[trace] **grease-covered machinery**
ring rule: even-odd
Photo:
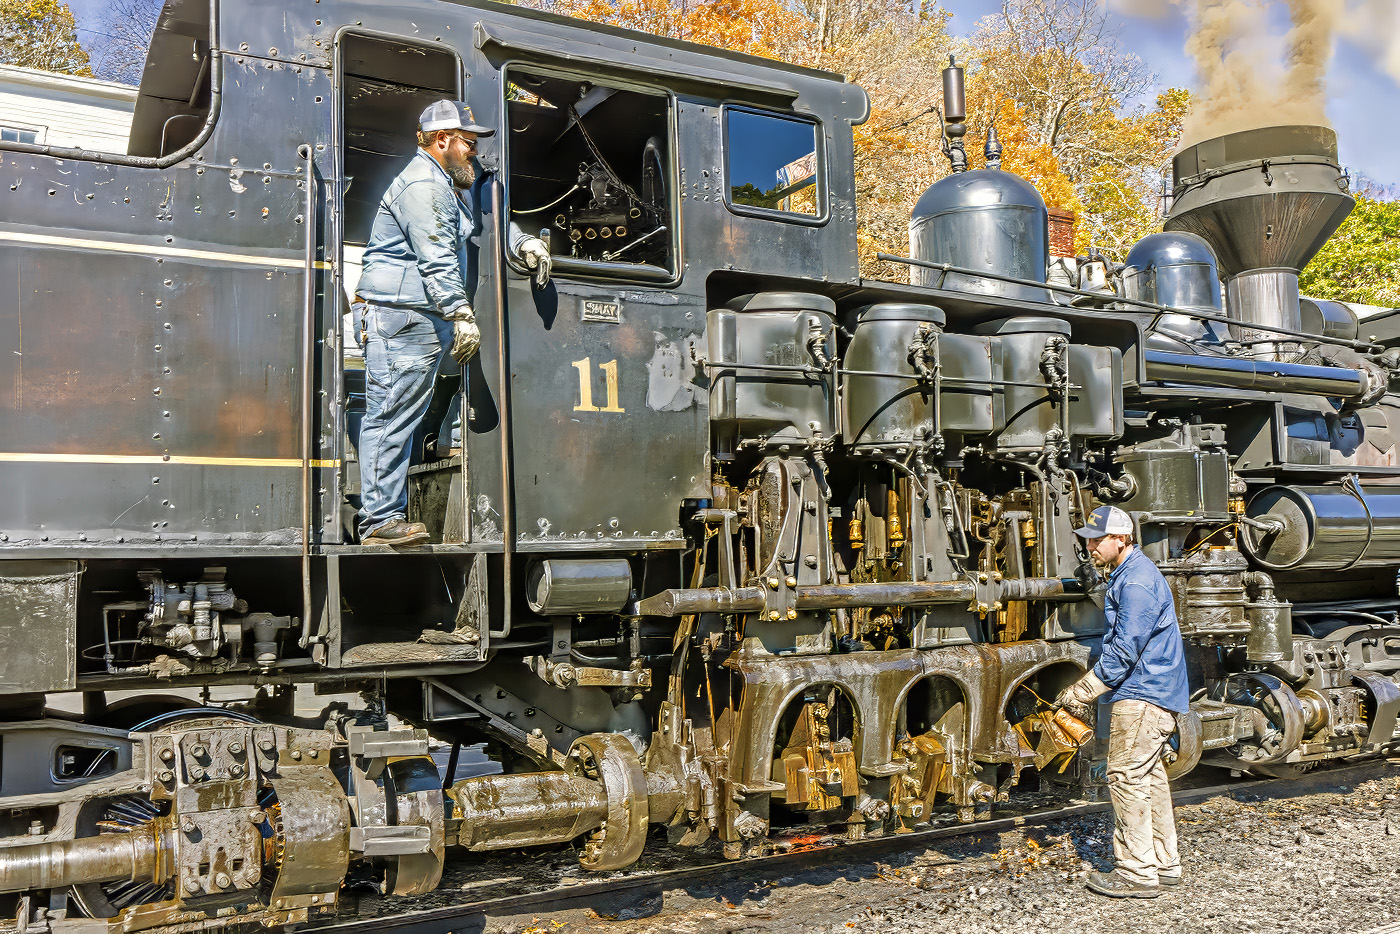
[[[1040,703],[1083,674],[1103,627],[1095,575],[1073,530],[1097,503],[1116,503],[1133,515],[1138,543],[1170,581],[1190,663],[1192,706],[1175,739],[1174,775],[1203,761],[1263,774],[1394,748],[1399,707],[1400,399],[1390,393],[1400,335],[1338,303],[1297,297],[1296,275],[1350,205],[1330,130],[1278,127],[1198,143],[1177,156],[1175,213],[1091,290],[1049,282],[1045,205],[1030,184],[998,168],[998,143],[987,140],[987,168],[967,171],[960,68],[945,71],[949,175],[926,191],[910,217],[910,284],[861,279],[855,264],[853,133],[869,103],[840,77],[513,8],[422,0],[374,7],[323,0],[312,15],[266,1],[171,0],[160,20],[127,154],[91,154],[0,142],[22,183],[6,190],[0,268],[25,270],[0,296],[0,383],[16,390],[0,400],[0,626],[8,645],[0,676],[0,888],[51,930],[169,931],[294,923],[334,909],[351,864],[375,868],[386,893],[432,890],[448,854],[577,841],[585,869],[617,869],[637,860],[655,824],[681,845],[719,844],[730,857],[766,853],[787,827],[833,826],[852,837],[910,829],[945,811],[972,821],[1030,784],[1090,785],[1102,750],[1045,719]],[[464,96],[499,133],[482,143],[484,222],[472,244],[482,351],[463,379],[442,377],[438,414],[461,392],[461,442],[416,440],[408,511],[434,529],[432,545],[399,553],[358,545],[344,518],[359,495],[350,409],[358,387],[337,300],[380,191],[412,148],[412,115],[440,96]],[[542,291],[499,245],[504,218],[549,234],[556,276]],[[502,773],[457,775],[457,748],[478,742]],[[296,687],[348,693],[311,718],[293,702]],[[429,755],[430,737],[454,745],[446,775]],[[82,697],[82,714],[45,709],[62,692]],[[201,706],[191,693],[208,685],[235,701]]]

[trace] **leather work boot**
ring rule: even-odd
[[[1159,873],[1158,878],[1158,882],[1160,886],[1175,886],[1180,884],[1182,880],[1182,873],[1170,874]]]
[[[421,523],[411,523],[403,519],[394,519],[377,528],[361,542],[366,545],[378,545],[399,546],[419,544],[427,541],[430,537],[425,525]]]
[[[1114,898],[1156,898],[1161,894],[1160,887],[1156,885],[1146,885],[1126,879],[1116,871],[1106,873],[1095,871],[1091,872],[1085,886],[1098,894]]]

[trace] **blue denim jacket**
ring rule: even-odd
[[[1185,712],[1189,707],[1189,693],[1183,644],[1168,583],[1153,562],[1137,547],[1110,573],[1104,608],[1108,624],[1102,642],[1102,654],[1092,670],[1109,689],[1103,701],[1143,700],[1170,711]]]
[[[477,181],[468,192],[459,193],[442,167],[421,147],[403,171],[391,182],[380,202],[365,252],[357,294],[372,303],[415,309],[435,314],[449,314],[472,301],[476,287],[478,254],[483,222],[483,191],[487,176],[478,169]],[[511,223],[508,235],[511,250],[516,253],[525,235]]]

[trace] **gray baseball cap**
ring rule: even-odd
[[[1086,539],[1099,538],[1109,535],[1120,534],[1126,535],[1133,534],[1134,529],[1131,517],[1123,510],[1113,506],[1103,505],[1093,510],[1090,514],[1086,525],[1075,530],[1075,534]]]
[[[459,129],[473,133],[480,137],[490,136],[494,133],[494,129],[476,124],[471,108],[465,102],[448,100],[439,100],[428,106],[421,115],[418,124],[420,132],[433,132],[438,130]]]

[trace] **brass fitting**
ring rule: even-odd
[[[905,537],[900,517],[898,496],[894,489],[889,489],[887,500],[887,536],[889,544],[892,548],[900,548],[904,543]]]

